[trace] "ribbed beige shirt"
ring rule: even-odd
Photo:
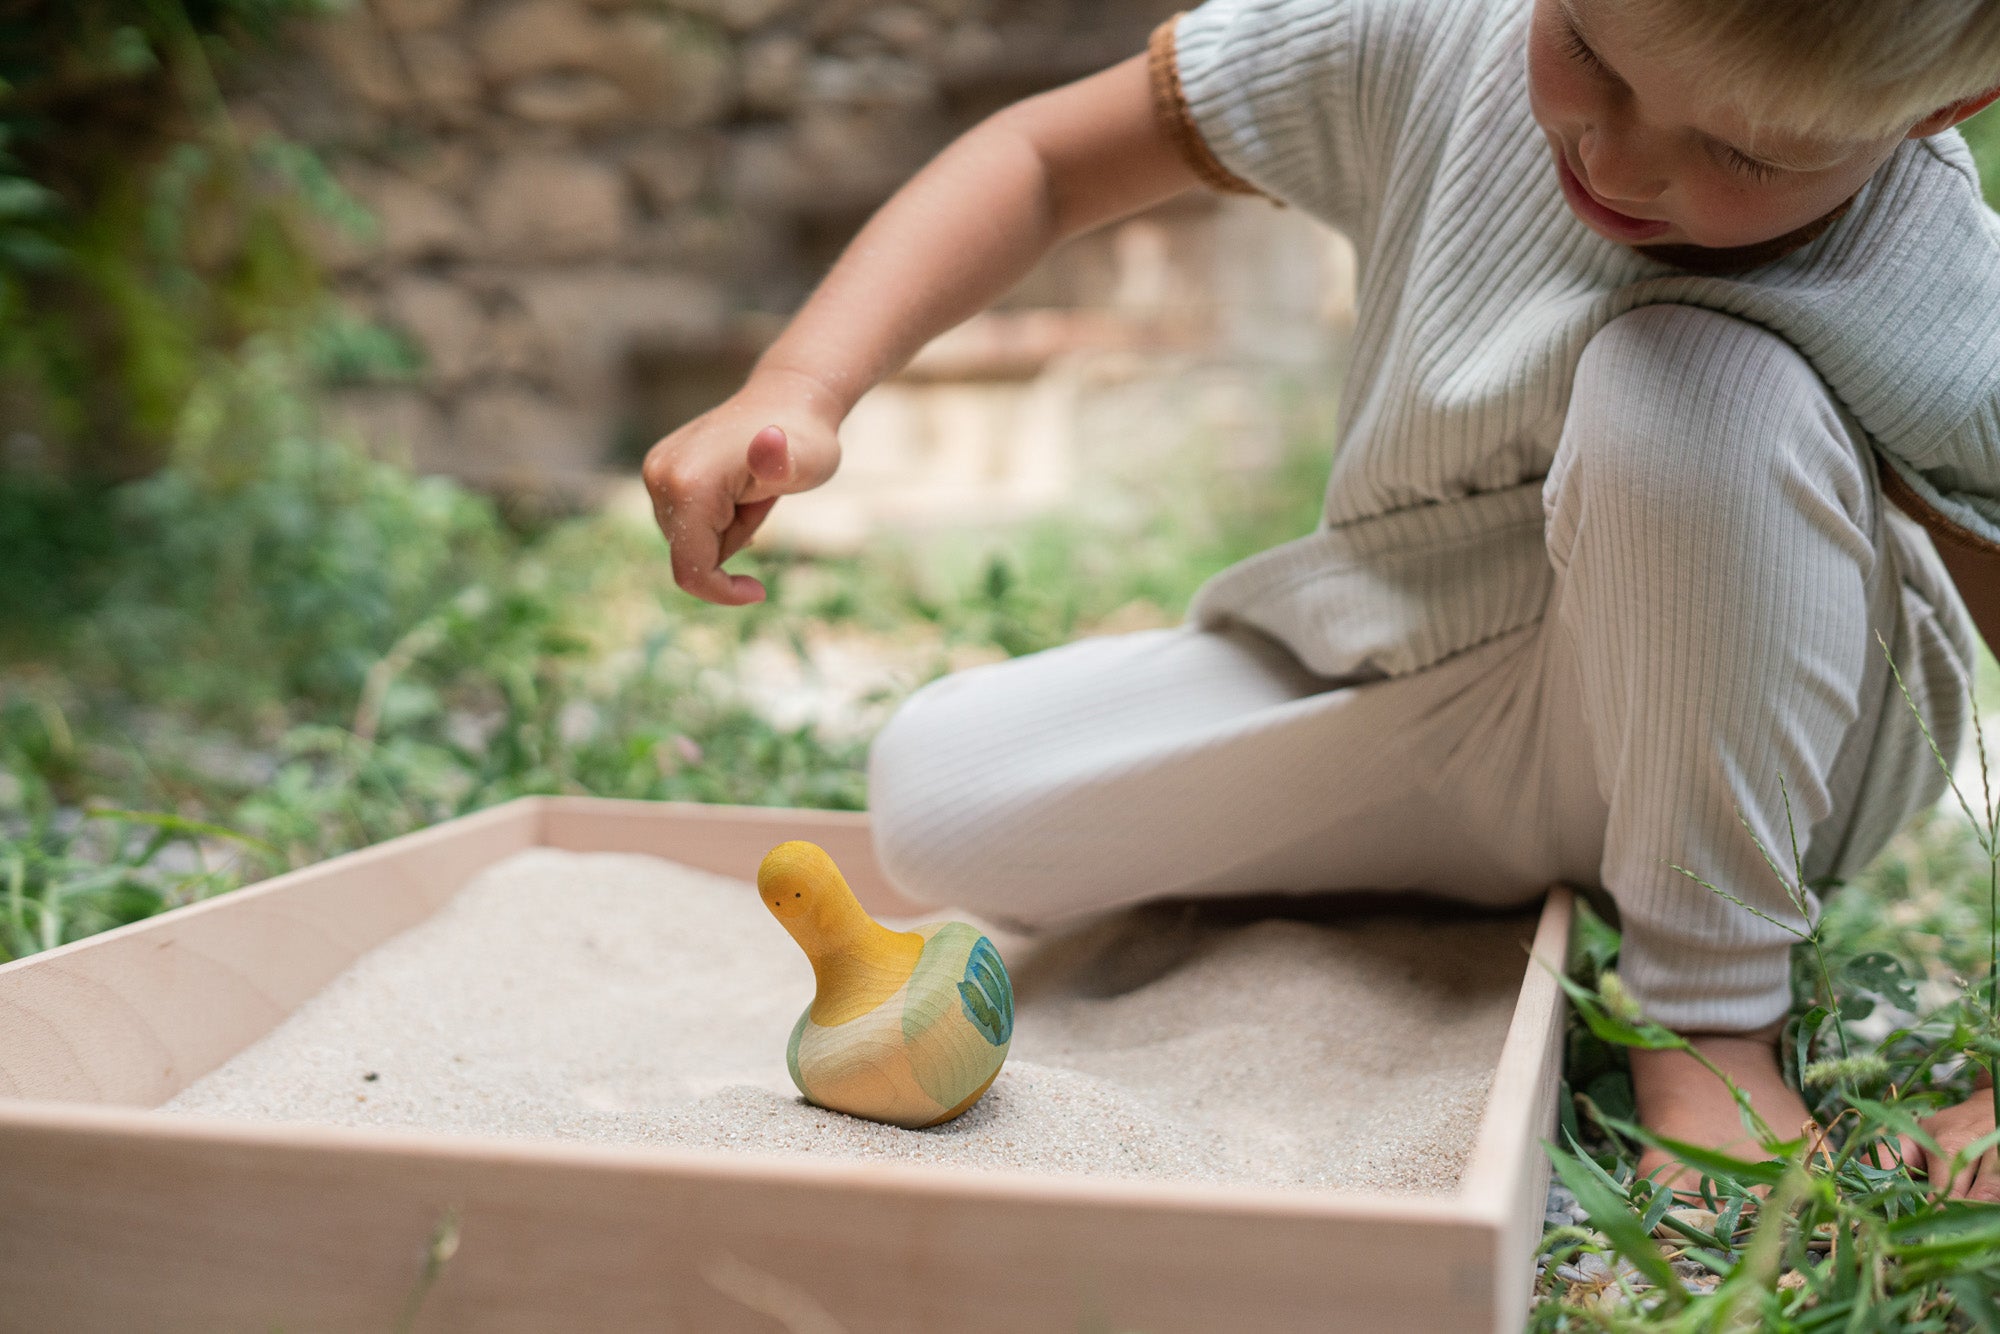
[[[1413,671],[1539,618],[1548,586],[1540,494],[1566,418],[1574,369],[1585,343],[1609,321],[1638,307],[1667,302],[1708,308],[1761,325],[1797,347],[1875,444],[1889,495],[1935,531],[2000,551],[2000,222],[1983,202],[1971,156],[1955,131],[1903,144],[1819,239],[1772,262],[1729,276],[1696,276],[1599,237],[1570,215],[1527,101],[1527,0],[1210,0],[1155,35],[1154,80],[1163,119],[1211,186],[1259,192],[1345,232],[1360,255],[1359,318],[1321,531],[1225,571],[1199,593],[1190,614],[1197,623],[1245,622],[1275,636],[1322,675],[1360,677]],[[1957,607],[1956,594],[1931,566],[1931,601]],[[1749,430],[1763,404],[1740,403]]]

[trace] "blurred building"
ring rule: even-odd
[[[383,448],[406,450],[417,466],[489,485],[591,494],[628,485],[647,445],[729,394],[866,216],[954,135],[1009,102],[1139,52],[1152,26],[1180,5],[1155,0],[358,0],[348,12],[304,27],[291,57],[266,67],[238,107],[318,149],[381,224],[372,239],[329,231],[322,245],[344,300],[357,311],[403,329],[426,356],[421,383],[344,392],[341,417]],[[1281,428],[1262,397],[1266,371],[1287,371],[1310,392],[1330,392],[1351,302],[1351,259],[1338,237],[1266,202],[1194,195],[1064,247],[992,310],[937,341],[849,421],[842,478],[808,503],[780,507],[796,540],[851,542],[876,524],[1028,512],[1061,497],[1089,452],[1158,448],[1193,429],[1237,433],[1255,453]]]

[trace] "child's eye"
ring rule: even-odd
[[[1718,148],[1728,166],[1733,170],[1759,181],[1767,181],[1778,175],[1778,169],[1768,164],[1756,160],[1725,144],[1720,144]]]
[[[1586,69],[1604,77],[1614,77],[1611,71],[1585,42],[1573,26],[1563,23],[1561,44],[1569,58]]]

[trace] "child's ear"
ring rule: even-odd
[[[1914,126],[1905,136],[1912,139],[1926,137],[1963,122],[2000,98],[2000,85],[1984,92],[1948,105],[1932,113]]]

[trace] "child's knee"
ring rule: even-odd
[[[1792,521],[1835,532],[1864,552],[1874,504],[1865,448],[1808,362],[1785,341],[1743,320],[1690,306],[1659,305],[1640,308],[1608,323],[1588,343],[1578,363],[1569,409],[1550,482],[1552,540],[1590,508],[1611,509],[1626,548],[1657,546],[1661,555],[1760,547]]]
[[[996,858],[996,840],[1005,841],[1007,776],[1013,767],[1000,748],[1005,721],[994,718],[977,670],[933,681],[906,700],[874,738],[868,759],[868,783],[872,838],[883,874],[907,897],[936,906],[949,905],[992,915],[1007,915],[1005,858]]]
[[[939,792],[958,787],[950,762],[960,753],[950,744],[950,677],[922,687],[897,709],[870,744],[867,775],[871,830],[878,861],[890,881],[906,896],[932,904],[945,901],[936,877],[948,811],[938,805]]]

